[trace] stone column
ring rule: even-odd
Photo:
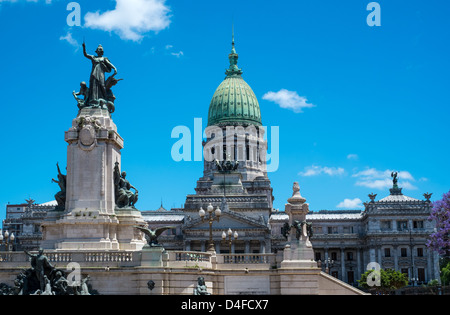
[[[341,262],[341,274],[342,272],[341,280],[344,281],[345,281],[346,277],[345,270],[346,272],[345,263],[345,252],[343,247],[340,248]]]
[[[202,240],[201,243],[201,252],[205,252],[206,250],[206,241]]]
[[[186,240],[185,243],[185,251],[191,251],[191,240]]]
[[[430,248],[426,248],[427,262],[427,268],[425,270],[425,279],[427,282],[431,280],[432,280],[432,273],[431,254],[431,250]]]
[[[220,241],[218,242],[214,242],[215,244],[215,249],[216,253],[220,253],[220,248],[221,246]]]
[[[245,240],[245,253],[250,253],[250,240]]]
[[[357,247],[356,251],[357,255],[356,260],[357,258],[357,279],[354,280],[360,280],[360,277],[362,273],[361,264],[361,248]]]
[[[380,266],[380,268],[383,268],[382,263],[381,245],[378,245],[377,248],[377,254],[378,252],[377,259],[378,263]]]
[[[396,245],[393,246],[394,262],[394,269],[397,271],[399,271],[398,264],[398,246]]]
[[[260,254],[264,254],[266,253],[265,250],[265,243],[264,241],[260,241]]]

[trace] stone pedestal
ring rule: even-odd
[[[65,212],[69,214],[73,212],[86,211],[97,211],[101,214],[114,214],[115,203],[114,196],[114,180],[113,173],[115,162],[121,163],[121,155],[120,151],[123,147],[123,140],[117,132],[117,128],[112,120],[108,111],[100,109],[89,109],[85,108],[80,111],[77,117],[72,121],[72,127],[65,134],[65,140],[68,144],[67,159],[67,185],[66,208]]]
[[[163,258],[164,248],[162,247],[150,247],[149,245],[145,245],[142,249],[141,263],[141,267],[162,267],[163,265]]]
[[[67,157],[66,196],[65,210],[56,212],[50,212],[43,224],[43,238],[42,245],[44,249],[73,250],[140,250],[146,244],[144,236],[133,227],[136,225],[143,225],[145,222],[140,212],[133,208],[117,209],[115,202],[114,169],[115,163],[121,163],[121,150],[123,146],[123,140],[117,132],[117,128],[107,110],[98,108],[83,108],[72,122],[72,126],[65,134],[65,140],[68,144]]]
[[[211,188],[211,192],[219,194],[244,194],[245,190],[242,183],[242,175],[237,172],[226,173],[214,172],[213,182]],[[225,188],[225,193],[224,191]]]

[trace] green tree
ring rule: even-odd
[[[442,264],[441,273],[441,281],[443,285],[450,285],[450,260],[446,260],[446,262],[443,266]]]
[[[373,292],[377,294],[387,294],[391,291],[399,289],[408,285],[408,279],[407,275],[397,271],[390,269],[383,270],[382,269],[378,271],[376,270],[369,270],[360,276],[361,278],[358,282],[360,287],[368,290]]]

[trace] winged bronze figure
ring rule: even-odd
[[[173,226],[168,226],[160,227],[153,229],[146,228],[141,226],[136,226],[134,227],[141,231],[146,235],[149,247],[154,247],[163,246],[158,243],[158,237],[165,231],[170,229],[174,229],[177,227]]]

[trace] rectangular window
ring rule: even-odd
[[[420,220],[421,221],[413,221],[413,228],[416,229],[423,229],[424,227],[424,221]]]
[[[321,259],[321,252],[316,252],[315,255],[315,259],[316,261],[320,261]]]
[[[382,231],[391,230],[391,221],[381,221],[380,224],[380,228]]]
[[[409,276],[409,272],[408,268],[402,268],[401,271],[401,273],[406,275]]]
[[[417,248],[417,256],[419,257],[423,257],[424,256],[423,249],[424,248]]]
[[[424,282],[425,280],[425,269],[423,268],[419,268],[417,269],[418,275],[418,281],[420,282]]]
[[[384,251],[385,257],[391,257],[390,248],[385,248]]]
[[[328,227],[327,226],[327,230],[328,234],[338,234],[338,228],[334,226],[330,227],[332,226]]]
[[[401,248],[401,257],[407,257],[407,248]]]
[[[354,227],[352,226],[344,226],[343,229],[343,233],[346,234],[350,234],[354,233]]]
[[[314,234],[323,234],[323,230],[322,227],[318,226],[320,227],[313,227]]]
[[[353,252],[347,252],[347,260],[349,261],[353,261]]]
[[[337,261],[337,252],[332,252],[331,255],[331,259],[335,261]]]
[[[408,230],[408,222],[406,221],[397,221],[397,230],[399,231],[403,231]]]
[[[351,284],[355,282],[354,279],[354,271],[348,271],[347,273],[348,283]]]

